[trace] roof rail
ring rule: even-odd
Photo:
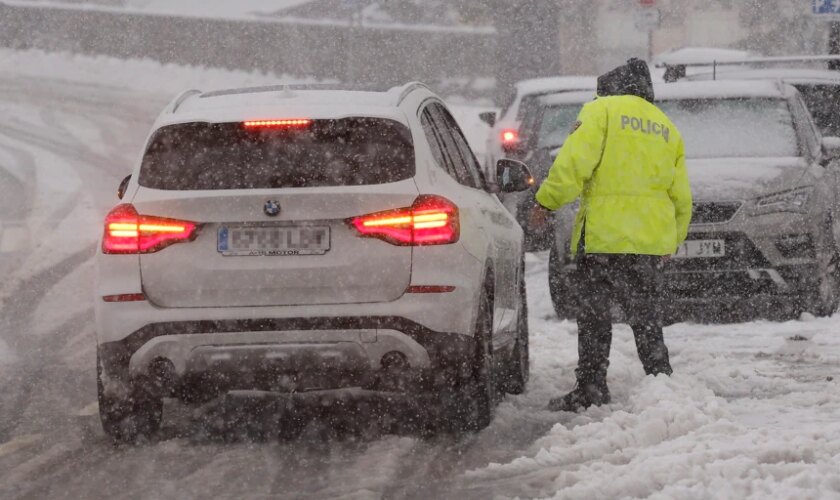
[[[399,106],[402,102],[410,93],[419,88],[424,88],[431,91],[431,89],[425,84],[421,82],[415,81],[414,82],[410,82],[402,86],[402,90],[396,102],[396,105]]]
[[[175,98],[171,107],[170,112],[174,114],[183,102],[190,97],[194,95],[201,94],[203,91],[196,89],[190,89],[184,91]]]
[[[671,81],[675,81],[685,76],[686,68],[694,68],[711,67],[713,71],[713,78],[716,79],[717,67],[722,66],[770,65],[779,64],[814,62],[825,62],[840,61],[840,54],[835,55],[809,55],[766,57],[759,57],[737,60],[730,60],[720,61],[714,60],[705,62],[685,63],[677,63],[671,64],[662,62],[655,65],[658,68],[666,68],[666,82]],[[670,73],[671,79],[667,77]]]

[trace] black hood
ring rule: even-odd
[[[624,95],[634,95],[642,98],[650,102],[654,102],[654,92],[649,67],[645,62],[637,58],[632,58],[624,65],[618,67],[597,78],[597,93],[600,97]]]

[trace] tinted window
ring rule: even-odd
[[[795,86],[800,92],[805,103],[813,117],[816,124],[820,130],[823,136],[840,136],[840,85],[820,85],[798,84]]]
[[[675,123],[685,141],[686,157],[691,158],[756,157],[800,157],[799,141],[787,100],[760,98],[734,99],[696,99],[658,101],[657,106]]]
[[[466,168],[467,174],[472,180],[472,186],[480,187],[484,185],[483,178],[479,164],[456,120],[444,107],[439,105],[438,110],[442,116],[447,128],[451,135],[459,154],[459,159]]]
[[[460,134],[460,130],[452,117],[440,103],[433,103],[428,106],[428,110],[431,111],[445,154],[450,160],[452,169],[454,170],[455,177],[458,182],[469,187],[476,187],[481,186],[481,184],[469,167],[467,162],[463,157],[457,136]]]
[[[379,184],[399,181],[412,177],[415,171],[413,143],[407,127],[392,120],[369,118],[350,118],[334,120],[315,120],[305,127],[248,129],[239,123],[210,124],[206,123],[188,123],[163,127],[155,133],[144,156],[139,179],[140,185],[156,189],[183,190],[245,189]]]
[[[432,154],[437,164],[446,170],[451,176],[455,177],[455,173],[450,161],[444,157],[442,150],[441,141],[436,130],[431,112],[428,107],[421,113],[421,123]]]

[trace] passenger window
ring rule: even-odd
[[[460,183],[466,185],[471,186],[471,178],[464,169],[456,146],[447,130],[446,126],[435,109],[436,103],[432,103],[425,108],[421,115],[421,121],[430,144],[433,144],[433,149],[438,149],[433,154],[450,176]]]
[[[455,167],[456,177],[460,183],[470,187],[479,188],[484,188],[483,176],[480,171],[480,167],[454,118],[441,104],[435,103],[429,106],[432,110],[437,123],[439,124],[438,129],[443,133],[445,150],[447,149]]]
[[[432,155],[439,166],[448,172],[451,176],[455,177],[454,171],[449,161],[444,156],[442,151],[441,140],[438,136],[438,132],[435,129],[435,125],[428,106],[421,114],[421,124],[428,143],[430,147]]]

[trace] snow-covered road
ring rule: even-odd
[[[614,404],[579,414],[556,414],[543,410],[547,399],[571,388],[576,355],[575,324],[555,320],[546,288],[547,256],[529,254],[527,277],[531,314],[532,378],[527,394],[504,400],[492,425],[477,435],[422,437],[405,425],[334,414],[292,440],[229,439],[241,429],[224,423],[232,414],[254,412],[255,401],[217,402],[195,410],[171,404],[160,440],[135,447],[113,447],[99,428],[95,402],[92,255],[103,215],[116,200],[114,190],[136,158],[153,117],[177,89],[198,85],[204,88],[265,82],[274,77],[112,60],[0,51],[0,374],[0,498],[462,498],[522,497],[599,498],[840,498],[840,318],[727,325],[675,325],[665,330],[676,374],[670,378],[644,377],[628,327],[616,327],[610,375]],[[458,115],[477,147],[484,143],[475,108],[461,107]]]

